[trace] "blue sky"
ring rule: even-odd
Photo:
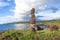
[[[35,7],[34,8],[36,9],[35,13],[36,17],[36,20],[48,20],[59,19],[60,17],[60,0],[32,0],[34,1],[30,0],[0,0],[0,24],[5,23],[18,21],[29,20],[30,18],[30,12],[31,8]]]

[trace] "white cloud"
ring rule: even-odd
[[[44,5],[45,3],[47,3],[47,2],[56,2],[57,0],[15,0],[15,4],[16,4],[16,6],[14,12],[15,12],[15,15],[14,16],[15,18],[22,18],[25,17],[25,15],[27,15],[28,13],[25,12],[30,11],[32,7],[33,8],[33,7],[36,8],[37,10],[44,10],[46,8],[46,5],[45,6],[41,6],[41,5]],[[22,15],[22,14],[24,14]],[[40,7],[41,6],[41,7]]]
[[[2,16],[4,17],[0,17],[0,24],[9,23],[19,21],[23,21],[22,17],[21,19],[15,18],[12,16]]]
[[[46,20],[58,19],[60,18],[60,10],[55,13],[53,13],[45,12],[36,14],[36,16],[42,16],[44,17],[40,17],[37,19]]]
[[[4,7],[9,5],[9,3],[7,2],[0,1],[0,7]]]
[[[36,10],[45,10],[47,8],[47,5],[44,5],[45,3],[47,3],[47,2],[55,2],[56,0],[15,0],[15,4],[16,4],[14,11],[15,13],[14,13],[14,16],[6,16],[6,17],[0,17],[0,20],[1,22],[0,23],[7,23],[7,22],[13,22],[14,20],[16,21],[16,20],[19,21],[19,20],[24,20],[23,17],[25,17],[26,15],[30,13],[26,13],[31,10],[32,7],[33,8],[33,7],[36,8]],[[9,4],[8,2],[2,2],[0,1],[0,7],[5,7],[5,6],[8,6]],[[54,15],[57,15],[57,14],[54,14],[54,15],[53,14],[47,14],[46,17],[47,17],[47,15],[49,16],[51,16],[50,18],[53,16],[54,19]],[[42,15],[45,16],[45,15],[42,14],[39,14],[39,15]],[[13,9],[11,9],[10,11],[13,11]],[[44,6],[41,6],[41,5],[44,5]],[[44,19],[44,18],[41,18],[41,19]],[[46,18],[47,19],[50,17]],[[10,0],[8,0],[9,2]],[[48,9],[49,9],[49,8]],[[37,15],[38,15],[38,14]],[[51,16],[52,15],[52,16]],[[58,16],[59,17],[59,16]],[[39,18],[40,19],[40,18]]]

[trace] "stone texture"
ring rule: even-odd
[[[31,24],[35,24],[36,20],[35,22],[35,16],[34,12],[35,14],[35,9],[33,8],[32,7],[31,12],[30,23]]]
[[[42,29],[40,27],[36,25],[35,14],[34,15],[35,11],[35,8],[32,8],[31,11],[30,23],[30,25],[28,29],[31,31],[35,31],[39,29],[39,28]]]
[[[58,30],[58,27],[55,25],[50,25],[50,32],[53,32],[54,30]]]
[[[34,31],[37,30],[35,18],[35,14],[33,13],[35,13],[35,9],[33,8],[32,7],[31,12],[30,23],[29,29],[30,31]]]

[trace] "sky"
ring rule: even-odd
[[[60,17],[60,0],[0,0],[0,24],[6,23],[19,21],[28,20],[30,19],[30,11],[32,8],[36,8],[35,9],[36,20],[48,20],[59,19]]]

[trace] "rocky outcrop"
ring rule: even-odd
[[[50,25],[50,32],[53,32],[54,30],[58,30],[58,27],[55,25]]]

